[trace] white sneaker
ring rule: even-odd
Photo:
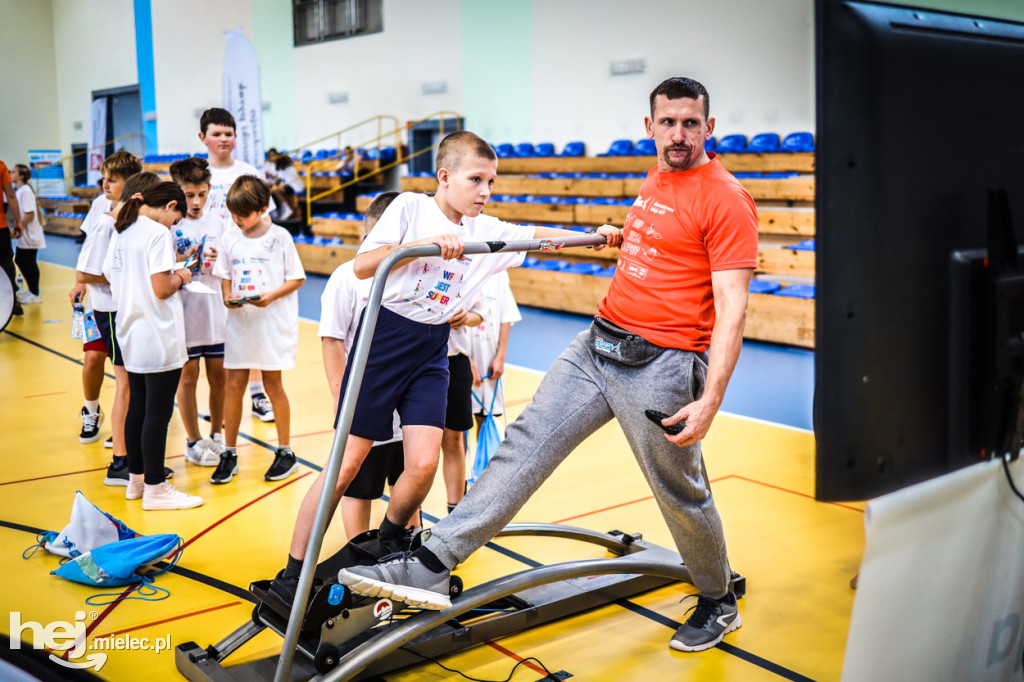
[[[129,477],[129,480],[125,492],[125,500],[137,500],[143,498],[145,489],[145,485],[143,481],[139,481],[138,483],[133,483]]]
[[[219,455],[213,453],[210,448],[211,442],[206,439],[202,439],[190,446],[186,440],[185,455],[185,460],[199,466],[216,466],[219,462]]]
[[[208,449],[215,453],[218,457],[224,451],[226,446],[223,435],[220,433],[216,433],[207,438],[208,445]]]
[[[30,304],[41,303],[41,295],[36,295],[26,290],[23,294],[18,296],[19,302],[23,304]]]
[[[202,497],[189,495],[176,489],[168,480],[156,486],[146,485],[142,498],[142,510],[177,510],[194,508],[202,505],[204,501]]]

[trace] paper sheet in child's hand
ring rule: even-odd
[[[199,281],[191,281],[183,286],[184,289],[192,293],[213,294],[217,293],[215,290]]]

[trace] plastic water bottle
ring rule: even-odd
[[[85,334],[84,321],[85,308],[83,304],[79,303],[75,303],[73,306],[73,312],[71,334],[72,339],[83,339]]]
[[[176,232],[176,249],[179,254],[185,254],[191,247],[191,241],[183,233],[179,228]]]

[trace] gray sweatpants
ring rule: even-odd
[[[700,443],[682,448],[666,440],[663,431],[645,417],[644,410],[650,408],[671,414],[702,395],[707,369],[704,355],[670,348],[645,366],[627,367],[601,357],[589,348],[589,333],[585,330],[568,346],[544,378],[531,403],[507,431],[507,435],[483,473],[454,511],[431,528],[425,546],[450,568],[466,560],[470,554],[491,540],[510,520],[573,449],[613,417],[617,418],[648,482],[696,587],[706,597],[721,598],[727,593],[730,574],[722,526],[704,474]]]

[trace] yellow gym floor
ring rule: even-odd
[[[4,432],[0,481],[0,569],[6,585],[0,596],[4,611],[21,613],[21,622],[74,621],[76,611],[86,612],[87,641],[111,635],[170,639],[171,647],[192,640],[203,646],[213,644],[249,619],[253,605],[245,596],[250,581],[272,577],[284,563],[297,507],[315,472],[308,465],[284,482],[264,483],[276,436],[275,427],[244,416],[239,451],[240,475],[229,485],[213,487],[208,480],[211,470],[187,464],[183,459],[184,433],[176,413],[171,425],[166,459],[178,488],[205,498],[204,506],[188,511],[142,512],[139,502],[126,502],[123,488],[103,486],[103,471],[111,456],[101,442],[80,446],[81,342],[70,339],[70,310],[66,295],[74,279],[71,269],[43,263],[43,304],[31,306],[0,335],[0,406]],[[692,602],[690,585],[669,587],[444,658],[442,663],[476,678],[503,680],[520,658],[537,657],[551,672],[564,671],[579,680],[834,680],[839,678],[854,592],[849,588],[863,549],[863,505],[824,504],[813,500],[814,440],[809,432],[721,413],[704,444],[705,459],[726,532],[732,567],[748,579],[748,593],[739,603],[744,625],[715,649],[694,655],[672,651],[667,643]],[[141,534],[177,532],[186,542],[178,570],[158,577],[156,584],[170,591],[170,598],[156,602],[130,600],[92,608],[84,600],[97,590],[50,575],[59,558],[41,550],[27,560],[21,557],[39,529],[59,531],[67,524],[75,490]],[[669,534],[618,426],[612,422],[583,444],[524,507],[518,521],[566,523],[602,531],[642,532],[645,539],[671,548]],[[286,373],[286,387],[292,406],[292,446],[300,459],[322,467],[330,449],[332,412],[314,324],[302,321],[297,369]],[[113,651],[98,676],[111,680],[181,680],[171,651]],[[495,543],[541,564],[602,555],[600,549],[556,539],[506,538]],[[527,566],[487,547],[457,569],[468,587]],[[541,378],[537,372],[512,368],[505,379],[510,420],[528,403]],[[230,665],[278,653],[282,639],[267,630],[225,662]],[[414,681],[458,678],[430,662],[386,677],[390,680]],[[440,474],[423,510],[434,517],[444,515],[445,496]],[[340,519],[329,530],[322,555],[334,553],[345,541]],[[513,680],[541,680],[544,671],[533,663],[519,667]],[[109,415],[114,383],[106,379],[100,400]],[[383,515],[384,502],[375,502],[374,518]],[[199,409],[205,411],[202,380]]]

